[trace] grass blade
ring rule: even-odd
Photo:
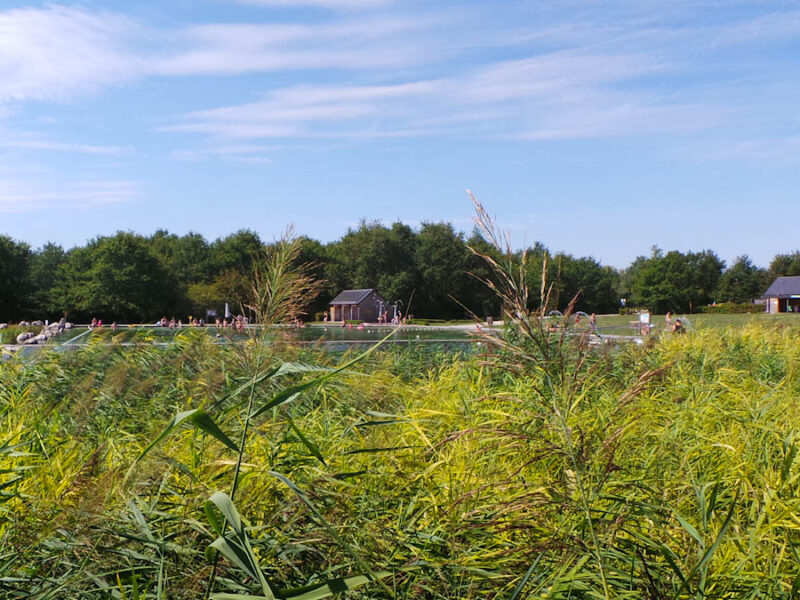
[[[130,472],[136,464],[140,461],[157,445],[164,439],[179,425],[183,422],[187,421],[199,429],[211,435],[234,451],[238,452],[239,448],[219,427],[213,420],[207,412],[202,409],[194,409],[178,413],[168,425],[151,444],[144,449],[131,466]]]

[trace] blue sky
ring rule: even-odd
[[[362,219],[413,224],[444,220],[470,232],[472,209],[465,189],[471,189],[520,246],[537,242],[621,268],[656,244],[666,250],[713,250],[729,262],[744,252],[764,267],[775,254],[800,248],[800,7],[795,1],[561,1],[241,0],[84,1],[59,4],[4,0],[0,6],[0,232],[38,246],[50,240],[69,247],[121,229],[149,234],[161,227],[180,234],[194,230],[211,239],[248,227],[271,241],[287,227],[325,242],[337,239]]]

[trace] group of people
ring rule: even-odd
[[[167,328],[174,329],[178,327],[182,327],[182,323],[180,321],[176,321],[174,317],[169,320],[168,321],[166,317],[162,317],[156,324],[158,326]]]
[[[592,313],[589,317],[589,328],[593,331],[597,329],[597,321],[596,314]],[[575,324],[576,326],[580,325],[581,319],[580,313],[575,316]]]
[[[220,329],[229,327],[241,331],[248,323],[248,318],[242,315],[231,316],[230,319],[217,317],[215,323],[215,328]],[[173,317],[169,320],[165,316],[156,322],[154,326],[172,329],[177,329],[185,326],[181,319],[177,320]],[[189,315],[186,326],[193,327],[201,327],[206,326],[205,321]]]
[[[405,323],[406,319],[402,317],[402,312],[398,311],[396,315],[390,321],[389,316],[388,310],[383,312],[378,315],[378,324],[387,324],[390,322],[396,325],[401,323]]]
[[[549,323],[547,327],[549,331],[553,332],[570,327],[569,321],[562,323],[559,316]],[[595,313],[592,313],[588,319],[588,328],[592,331],[597,331],[597,318]],[[581,326],[582,321],[581,314],[585,315],[585,313],[575,313],[574,326],[577,328]],[[491,319],[489,323],[491,326]]]
[[[394,325],[406,324],[408,320],[413,319],[413,315],[404,316],[402,312],[398,311],[394,317],[390,320],[388,311],[383,312],[378,314],[377,321],[378,325],[386,324],[390,323]],[[329,315],[328,311],[324,311],[323,316],[323,324],[327,324],[329,320]],[[346,321],[342,319],[342,328],[346,327]]]
[[[665,325],[666,330],[677,334],[681,334],[685,333],[685,328],[683,324],[681,319],[672,320],[672,315],[671,311],[668,311],[665,316]]]
[[[162,317],[161,319],[155,322],[154,326],[172,329],[176,329],[184,327],[184,323],[180,319],[176,320],[173,316],[169,321],[166,317]],[[199,320],[189,315],[186,326],[197,327],[205,325],[204,320]]]
[[[102,319],[95,318],[93,317],[89,325],[89,329],[99,329],[103,327],[103,323]],[[115,331],[118,329],[118,325],[116,321],[113,321],[110,326],[111,331]]]
[[[241,315],[231,316],[229,322],[227,317],[223,318],[217,317],[215,323],[215,327],[218,329],[231,328],[237,331],[242,331],[248,324],[248,317]]]
[[[248,324],[248,318],[242,315],[232,316],[229,321],[227,317],[223,319],[216,317],[215,327],[219,329],[230,327],[239,331],[243,330]],[[154,326],[172,329],[176,329],[184,327],[182,320],[177,320],[173,317],[169,319],[165,316],[154,323]],[[189,315],[186,326],[197,327],[201,327],[207,325],[204,321]],[[95,317],[90,320],[89,329],[98,329],[103,327],[103,320]],[[117,330],[118,326],[116,320],[109,325],[112,330]]]

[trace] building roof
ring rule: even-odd
[[[331,301],[329,305],[358,305],[374,291],[373,287],[368,289],[344,290]]]
[[[762,298],[768,298],[773,297],[784,298],[794,296],[800,296],[800,276],[793,276],[789,277],[777,277],[762,296]]]

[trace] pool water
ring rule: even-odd
[[[281,327],[275,328],[304,344],[327,344],[331,343],[356,344],[376,342],[388,337],[387,342],[392,343],[435,342],[469,344],[475,341],[474,330],[459,328],[442,328],[420,326],[392,327],[366,327],[362,329],[334,326],[308,326],[303,328]],[[203,333],[218,338],[221,343],[244,341],[257,333],[258,329],[247,329],[243,331],[236,331],[230,328],[218,329],[214,327],[172,329],[157,327],[121,327],[114,331],[107,327],[91,330],[84,327],[67,331],[54,338],[53,343],[60,345],[73,346],[89,343],[130,344],[148,344],[169,343],[177,337]]]

